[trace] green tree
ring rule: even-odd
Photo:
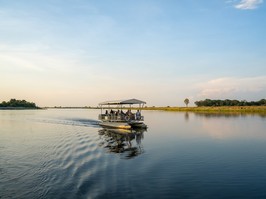
[[[189,100],[187,97],[184,101],[184,103],[186,104],[186,108],[187,106],[188,108]]]
[[[35,103],[31,102],[27,102],[26,100],[21,100],[11,99],[11,100],[7,102],[3,101],[4,102],[0,103],[0,107],[17,107],[32,108],[38,108]]]
[[[216,100],[207,99],[203,100],[197,101],[195,103],[198,107],[203,106],[266,106],[266,99],[262,99],[258,101],[251,101],[249,102],[245,100],[240,101],[238,100],[231,100],[227,99],[223,100]]]

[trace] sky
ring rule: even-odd
[[[12,98],[23,99],[35,103],[40,106],[97,106],[99,102],[110,100],[136,98],[147,102],[147,106],[185,106],[184,99],[188,98],[192,107],[197,100],[212,99],[218,99],[259,100],[266,97],[266,5],[262,0],[143,0],[0,0],[0,101],[8,101]]]

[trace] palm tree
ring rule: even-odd
[[[186,104],[186,108],[187,106],[188,108],[189,100],[187,97],[184,101],[184,103]]]

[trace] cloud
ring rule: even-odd
[[[263,0],[241,0],[237,5],[236,3],[235,8],[245,10],[256,9],[259,5],[260,4],[264,3],[263,2]]]
[[[199,92],[197,98],[201,99],[204,98],[218,99],[216,98],[223,99],[228,98],[253,100],[257,99],[265,98],[266,86],[266,76],[260,76],[258,77],[247,77],[243,78],[233,77],[226,77],[214,79],[200,84],[199,86],[198,84]]]

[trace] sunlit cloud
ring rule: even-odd
[[[214,99],[221,98],[219,99],[232,98],[238,99],[240,98],[244,98],[247,96],[251,96],[255,97],[257,93],[263,93],[263,91],[266,91],[266,76],[261,76],[259,77],[248,77],[244,78],[230,77],[219,78],[211,80],[201,84],[198,86],[200,91],[199,90],[198,98],[210,98]],[[266,96],[261,96],[261,98],[265,97]]]
[[[69,58],[64,57],[60,57],[59,55],[55,56],[48,54],[37,53],[37,52],[33,53],[13,52],[2,52],[0,56],[0,59],[2,67],[8,68],[19,69],[23,70],[23,72],[32,72],[30,71],[42,72],[48,70],[52,70],[53,72],[67,70],[75,64],[70,62],[74,62]]]
[[[237,4],[236,3],[235,8],[245,10],[252,9],[256,9],[259,5],[263,3],[263,0],[242,0]]]

